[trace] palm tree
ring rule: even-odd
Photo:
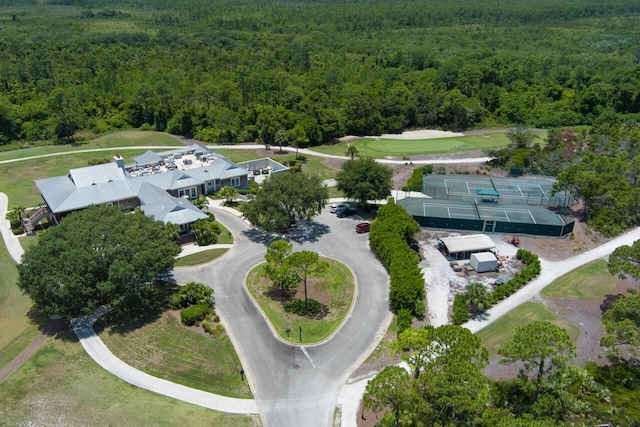
[[[358,151],[356,147],[352,145],[349,144],[347,148],[346,153],[353,161],[354,157],[358,155]]]
[[[479,282],[472,282],[466,287],[465,294],[467,306],[469,307],[470,311],[474,317],[484,312],[490,306],[490,295],[485,285]]]

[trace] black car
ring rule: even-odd
[[[354,215],[357,213],[356,209],[349,207],[343,207],[345,208],[340,208],[336,210],[336,215],[338,218],[342,218]]]

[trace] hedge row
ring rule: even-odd
[[[414,169],[412,176],[408,180],[407,185],[401,188],[404,191],[414,191],[421,192],[423,187],[423,175],[427,175],[433,173],[433,165],[425,165],[421,167]]]
[[[522,270],[515,275],[512,279],[505,283],[496,287],[490,294],[490,304],[487,309],[501,300],[506,298],[514,293],[535,278],[541,272],[541,266],[539,258],[537,255],[527,250],[518,249],[516,256],[525,266]],[[456,325],[460,325],[468,320],[470,315],[466,302],[465,293],[460,293],[455,296],[453,306],[452,322]]]
[[[397,314],[403,313],[403,318],[407,317],[407,312],[416,317],[423,317],[425,313],[425,302],[424,279],[420,268],[418,264],[420,260],[418,255],[410,249],[409,242],[414,234],[420,230],[419,224],[398,205],[397,206],[391,198],[387,204],[379,209],[376,221],[372,224],[370,234],[370,245],[389,273],[390,277],[390,291],[389,298],[391,311]]]
[[[492,305],[509,296],[524,286],[540,274],[541,268],[540,260],[536,254],[524,249],[518,249],[516,257],[526,266],[510,280],[502,285],[497,286],[491,294],[492,300],[491,299]]]

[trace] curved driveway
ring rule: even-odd
[[[322,344],[303,347],[285,343],[274,337],[270,328],[244,287],[245,276],[253,266],[263,261],[267,246],[273,238],[256,232],[235,216],[225,210],[217,209],[214,215],[237,237],[234,246],[224,258],[225,262],[187,269],[174,269],[174,278],[181,283],[198,280],[212,286],[215,292],[217,310],[232,338],[244,366],[265,425],[283,427],[303,426],[307,427],[332,425],[332,416],[345,380],[375,346],[384,333],[390,319],[388,308],[388,275],[369,249],[367,235],[357,235],[353,229],[357,220],[352,218],[338,219],[324,210],[317,222],[307,227],[309,234],[299,239],[293,235],[294,250],[313,250],[323,255],[335,258],[350,266],[357,276],[358,288],[351,313],[333,337]]]

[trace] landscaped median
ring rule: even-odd
[[[248,290],[267,318],[273,329],[283,340],[293,343],[311,344],[320,342],[328,338],[343,322],[351,307],[354,298],[355,280],[351,270],[344,264],[334,259],[320,257],[330,265],[321,275],[307,278],[307,287],[309,301],[314,300],[319,302],[323,309],[314,317],[302,316],[285,311],[285,305],[304,295],[301,283],[295,288],[284,294],[267,278],[263,274],[266,263],[259,264],[250,271],[247,277],[246,284]]]

